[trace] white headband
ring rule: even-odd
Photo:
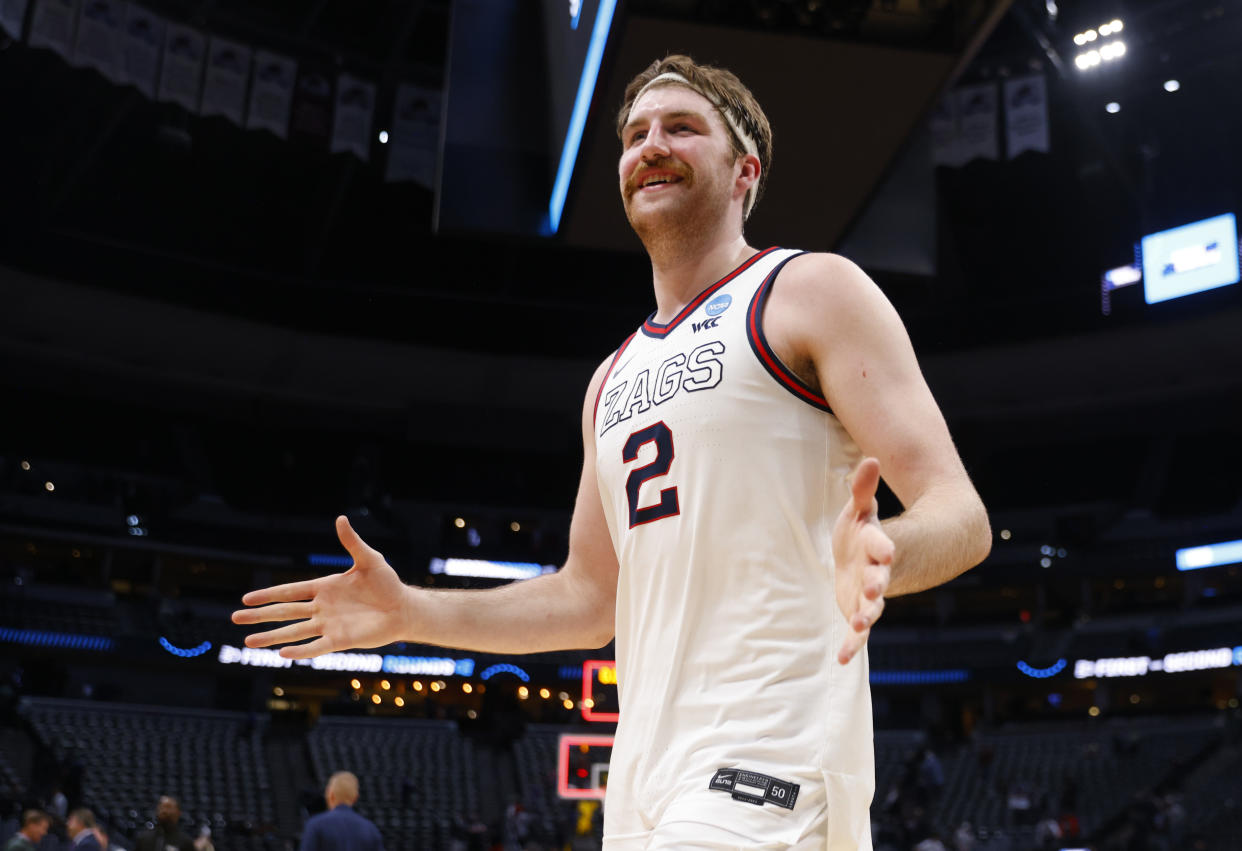
[[[715,107],[737,139],[741,142],[747,154],[758,157],[758,147],[753,137],[745,131],[732,111],[720,103],[709,93],[696,86],[683,76],[675,72],[670,71],[659,74],[651,80],[638,92],[633,101],[634,104],[652,87],[659,84],[673,83],[682,85],[703,96]],[[748,218],[755,199],[755,191],[752,187],[747,194],[744,205],[744,218]]]

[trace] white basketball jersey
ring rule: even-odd
[[[861,454],[824,400],[776,359],[762,332],[762,309],[781,268],[797,251],[768,248],[701,293],[665,326],[649,319],[617,350],[594,405],[597,474],[604,510],[620,564],[616,614],[616,649],[621,719],[611,760],[605,824],[606,836],[652,829],[689,795],[716,813],[763,832],[766,841],[795,843],[816,811],[827,812],[827,849],[870,849],[869,805],[874,787],[873,737],[866,651],[842,667],[835,658],[849,627],[835,600],[830,528],[849,496],[848,478]]]

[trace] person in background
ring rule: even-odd
[[[179,803],[175,797],[163,796],[158,800],[155,827],[138,835],[135,845],[135,851],[168,851],[170,846],[178,851],[194,851],[193,840],[181,830],[179,825],[181,814]]]
[[[91,810],[84,808],[78,808],[70,812],[66,820],[66,826],[73,851],[102,851],[106,846],[101,836],[95,816]]]
[[[23,813],[21,828],[7,842],[4,847],[4,851],[33,851],[48,833],[51,823],[51,818],[46,812],[39,810],[28,810]]]
[[[373,823],[352,809],[359,796],[358,778],[349,771],[338,771],[330,777],[324,795],[328,810],[312,817],[306,823],[299,851],[383,851],[382,837]]]

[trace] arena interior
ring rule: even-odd
[[[750,243],[840,252],[863,267],[899,309],[996,536],[987,561],[944,587],[890,601],[869,642],[877,760],[872,832],[876,851],[1184,851],[1242,849],[1242,289],[1238,281],[1242,2],[1218,0],[313,0],[3,0],[0,12],[0,399],[0,817],[6,842],[30,807],[53,813],[41,850],[68,849],[66,813],[89,807],[113,848],[133,848],[162,795],[179,799],[182,829],[204,849],[293,850],[333,771],[360,777],[359,811],[378,825],[388,849],[597,849],[616,704],[613,648],[512,658],[404,644],[298,663],[248,649],[229,616],[246,590],[348,568],[331,523],[342,512],[410,583],[446,588],[492,587],[560,565],[581,462],[581,397],[594,368],[652,311],[651,270],[617,203],[615,115],[626,80],[670,51],[729,67],[754,89],[777,133],[770,187],[745,230]]]

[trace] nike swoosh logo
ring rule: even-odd
[[[612,375],[615,376],[621,373],[621,372],[633,359],[637,355],[633,354],[614,369]]]

